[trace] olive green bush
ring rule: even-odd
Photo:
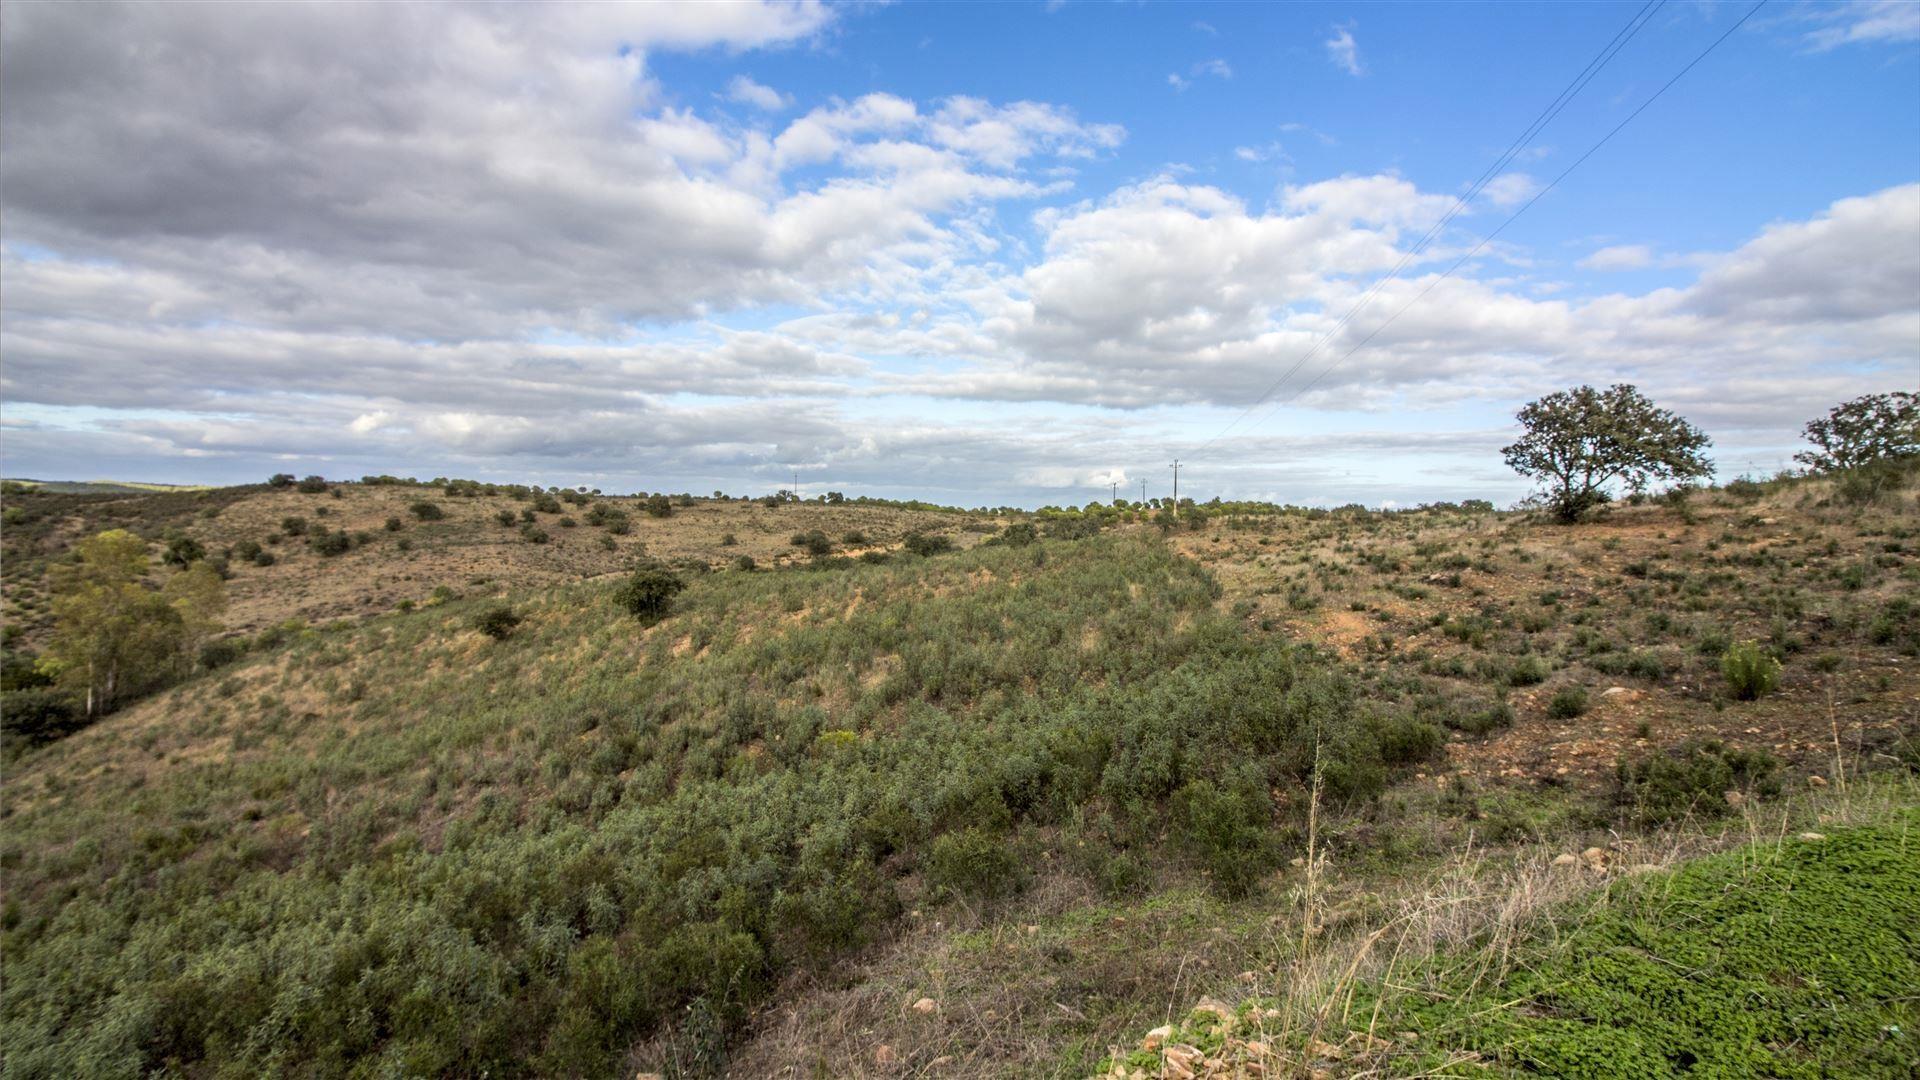
[[[1738,700],[1753,700],[1777,688],[1781,664],[1752,641],[1736,642],[1721,657],[1721,669],[1730,691]]]
[[[1778,762],[1763,749],[1746,749],[1730,746],[1716,739],[1685,743],[1676,750],[1635,761],[1622,760],[1616,767],[1615,801],[1643,825],[1659,825],[1689,816],[1717,817],[1730,811],[1729,791],[1747,797],[1770,797],[1779,795]]]

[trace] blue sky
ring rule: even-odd
[[[977,504],[1086,502],[1116,480],[1161,494],[1174,455],[1193,494],[1325,503],[1519,497],[1527,486],[1498,462],[1518,404],[1569,384],[1631,381],[1708,429],[1726,474],[1776,468],[1796,449],[1799,424],[1846,396],[1920,385],[1920,4],[1771,4],[1450,280],[1434,278],[1749,10],[1747,4],[1667,3],[1479,200],[1342,331],[1333,325],[1632,16],[1639,4],[761,4],[506,8],[22,5],[0,28],[0,273],[0,457],[9,476],[237,482],[275,471],[458,475],[631,489],[767,491],[799,469],[806,487]],[[1330,362],[1431,284],[1400,320],[1335,368]],[[1309,354],[1272,404],[1260,393]]]

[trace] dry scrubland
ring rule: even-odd
[[[388,612],[404,601],[425,602],[439,586],[466,593],[552,586],[619,572],[643,555],[685,569],[730,567],[742,554],[772,568],[805,559],[788,541],[796,530],[821,529],[837,542],[853,532],[870,538],[867,545],[836,544],[843,554],[895,546],[914,528],[940,529],[964,546],[995,527],[990,516],[843,504],[768,507],[759,502],[695,500],[664,518],[651,517],[639,499],[595,496],[589,504],[533,513],[543,542],[529,542],[519,517],[532,503],[505,495],[447,496],[435,488],[341,484],[316,493],[258,487],[179,491],[152,495],[57,493],[17,499],[22,518],[5,530],[5,617],[40,638],[49,625],[44,563],[78,538],[108,527],[128,528],[159,541],[171,532],[184,533],[215,553],[252,541],[275,557],[268,567],[229,557],[229,627],[252,632],[294,619],[311,624]],[[360,536],[365,542],[339,555],[322,555],[283,526],[292,517],[314,527]],[[607,506],[627,515],[629,532],[617,535],[583,521],[590,505]],[[444,518],[421,521],[409,508],[422,500],[438,507]],[[516,519],[511,526],[498,521],[502,511]]]
[[[1911,1075],[1916,1047],[1915,727],[1920,724],[1920,521],[1911,473],[1864,495],[1828,479],[1735,484],[1682,501],[1615,507],[1582,526],[1459,510],[1191,514],[1183,519],[982,516],[880,507],[698,503],[658,520],[629,505],[630,533],[539,515],[544,545],[495,520],[524,502],[349,485],[339,497],[252,488],[136,496],[32,495],[9,499],[6,614],[30,645],[43,633],[43,568],[71,539],[110,525],[184,531],[212,553],[250,539],[281,556],[270,567],[232,558],[230,626],[248,633],[244,655],[8,763],[4,810],[5,1067],[8,1075],[801,1075],[1480,1075],[1525,1068],[1556,1075]],[[609,599],[642,548],[687,578],[671,616],[642,624]],[[335,557],[271,536],[292,515],[372,537]],[[788,538],[812,529],[881,561],[797,555]],[[921,557],[896,548],[914,530],[946,534],[967,550]],[[474,620],[504,601],[524,620],[495,641]],[[1753,641],[1750,679],[1724,670]]]

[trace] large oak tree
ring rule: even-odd
[[[1631,385],[1617,384],[1602,392],[1588,385],[1548,395],[1523,407],[1516,416],[1526,431],[1518,441],[1502,450],[1507,465],[1542,482],[1545,505],[1563,522],[1573,522],[1594,507],[1610,500],[1616,484],[1638,493],[1657,481],[1682,481],[1712,475],[1712,465],[1700,452],[1712,442],[1705,434],[1674,413],[1658,407]]]

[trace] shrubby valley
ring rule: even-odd
[[[0,1027],[6,1076],[709,1076],[1908,1075],[1918,1059],[1920,800],[1920,442],[1910,393],[1850,401],[1811,423],[1800,469],[1712,483],[1702,431],[1622,385],[1574,390],[1529,405],[1507,462],[1542,484],[1534,504],[1439,503],[1399,510],[1191,500],[969,509],[841,496],[625,494],[444,479],[276,477],[241,487],[148,490],[9,481],[4,492],[5,624]]]

